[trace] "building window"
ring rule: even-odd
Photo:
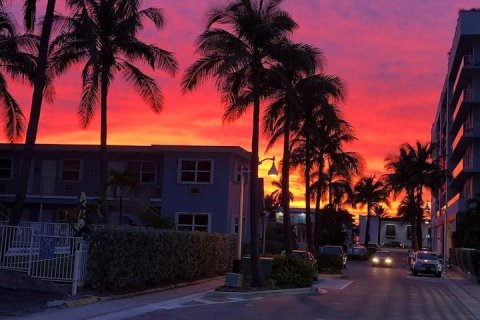
[[[386,225],[386,238],[395,238],[396,236],[396,229],[395,225]]]
[[[0,179],[10,179],[12,174],[12,159],[8,159],[4,158],[5,159],[0,159]]]
[[[79,160],[63,160],[62,165],[62,180],[65,181],[69,181],[76,182],[80,181],[81,167],[81,161]]]
[[[144,184],[154,184],[156,175],[156,163],[152,161],[138,161],[134,162],[128,162],[127,166],[127,170],[133,172],[137,177],[139,183]]]
[[[412,239],[412,227],[413,226],[409,225],[407,227],[407,239]]]
[[[209,214],[201,213],[203,214],[197,213],[177,213],[177,230],[200,231],[206,231],[206,232],[210,231],[210,219]]]
[[[213,161],[211,160],[191,160],[181,159],[180,164],[179,181],[182,183],[187,183],[208,184],[212,183]]]

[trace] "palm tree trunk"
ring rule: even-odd
[[[293,256],[292,231],[290,217],[289,206],[290,202],[289,181],[290,157],[289,140],[290,142],[290,107],[288,103],[285,112],[284,137],[283,155],[282,176],[282,208],[284,216],[284,220],[283,222],[284,226],[285,240],[285,249],[287,256]]]
[[[34,80],[34,86],[31,107],[30,117],[27,130],[23,158],[20,167],[20,183],[16,194],[14,206],[9,221],[10,225],[18,225],[21,218],[27,191],[30,169],[32,162],[41,110],[46,79],[46,70],[48,58],[48,52],[49,42],[52,26],[56,0],[48,0],[41,33],[39,49],[37,61],[37,68]]]
[[[99,166],[100,186],[100,199],[102,215],[106,221],[106,222],[111,223],[111,217],[108,217],[107,203],[106,192],[106,188],[108,180],[107,169],[108,164],[107,151],[107,106],[108,86],[108,82],[107,67],[104,65],[102,69],[101,80],[101,130],[100,137],[101,135],[100,148],[100,162]]]
[[[368,203],[367,206],[367,216],[366,227],[365,240],[364,242],[365,246],[368,246],[370,239],[370,203]]]
[[[315,252],[319,252],[320,244],[320,227],[321,229],[320,220],[320,204],[322,192],[320,185],[320,180],[319,183],[319,190],[318,188],[316,194],[315,215],[315,225],[314,240]]]
[[[305,194],[306,216],[306,223],[307,245],[308,251],[311,252],[313,251],[312,234],[312,227],[310,201],[311,196],[310,179],[311,164],[310,157],[310,150],[309,152],[310,144],[307,136],[306,143],[306,150],[305,173]]]
[[[259,65],[258,52],[254,49],[254,60],[256,64],[252,69],[254,73],[253,78],[253,112],[252,147],[250,183],[250,253],[251,259],[252,285],[256,287],[259,286],[265,286],[265,281],[260,264],[258,230],[259,203],[258,194],[258,189],[259,141],[260,102],[260,83],[258,71]],[[246,6],[251,8],[250,1],[244,0]]]

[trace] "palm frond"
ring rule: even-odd
[[[162,109],[164,101],[163,96],[159,88],[154,79],[150,77],[145,74],[139,69],[133,65],[125,61],[120,64],[120,65],[123,70],[123,76],[126,82],[132,84],[139,93],[142,98],[149,104],[151,108],[155,113],[159,113]]]

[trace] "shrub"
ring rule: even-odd
[[[297,288],[310,287],[312,284],[315,271],[312,265],[308,262],[302,259],[289,258],[282,255],[276,255],[273,260],[272,270],[270,279],[277,287],[284,288]]]
[[[343,268],[343,262],[342,257],[337,255],[319,253],[314,256],[317,260],[318,268],[318,272],[321,273],[340,273]]]
[[[174,225],[173,221],[167,217],[163,217],[154,213],[147,212],[140,215],[140,217],[143,223],[146,227],[150,227],[158,229],[173,229]]]
[[[89,255],[87,284],[94,289],[119,293],[154,287],[159,285],[223,274],[229,270],[235,253],[235,239],[229,236],[200,232],[194,232],[167,230],[157,230],[145,228],[122,227],[124,228],[105,229],[94,232],[91,236]]]

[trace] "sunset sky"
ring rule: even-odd
[[[295,41],[308,43],[319,48],[327,58],[325,73],[339,76],[347,83],[347,99],[340,107],[344,117],[354,126],[358,141],[348,146],[346,150],[359,152],[366,160],[366,174],[382,174],[384,170],[384,158],[389,153],[395,153],[402,143],[426,142],[430,141],[430,131],[447,68],[447,60],[453,37],[459,9],[469,9],[477,5],[479,1],[467,0],[286,0],[281,7],[289,12],[300,26],[291,38]],[[144,1],[142,7],[157,6],[164,9],[166,25],[159,33],[148,27],[139,37],[146,42],[155,44],[174,53],[180,65],[180,72],[173,78],[162,72],[145,71],[157,80],[165,96],[165,109],[157,116],[143,103],[138,94],[119,77],[114,82],[109,93],[108,143],[130,145],[170,144],[191,145],[238,145],[250,151],[251,133],[251,112],[234,123],[222,124],[223,107],[212,82],[206,83],[193,92],[181,95],[180,82],[184,71],[197,57],[194,53],[194,41],[203,29],[205,14],[210,5],[219,1],[206,0],[156,1]],[[80,73],[74,70],[55,81],[56,99],[53,104],[43,103],[37,143],[77,143],[99,144],[99,111],[88,130],[82,129],[76,116],[81,90]],[[26,86],[12,83],[11,90],[28,117],[32,89]],[[292,206],[303,207],[303,185],[300,177],[293,175],[291,183],[296,199]],[[281,142],[265,155],[266,138],[261,139],[260,156],[281,158]],[[20,0],[14,0],[9,8],[20,22]],[[265,176],[270,164],[266,162],[261,166],[260,176]],[[266,194],[272,191],[271,180],[266,178]],[[57,10],[61,12],[64,1],[57,0]],[[39,13],[44,13],[45,1],[40,1]],[[0,142],[7,142],[3,135]]]

